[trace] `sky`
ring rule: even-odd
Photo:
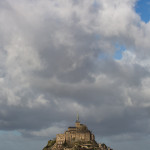
[[[0,149],[21,150],[40,150],[46,145],[48,140],[55,138],[57,133],[62,133],[66,130],[68,126],[73,126],[75,122],[77,111],[79,114],[81,123],[85,123],[95,135],[97,142],[106,144],[116,150],[147,150],[150,146],[150,47],[150,0],[144,0],[69,0],[0,0],[0,105]]]

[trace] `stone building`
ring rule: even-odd
[[[68,127],[68,128],[67,132],[66,130],[64,134],[57,134],[56,137],[56,143],[57,145],[61,145],[65,143],[69,144],[73,143],[77,141],[87,142],[90,141],[94,141],[95,139],[94,135],[92,134],[90,130],[88,130],[87,126],[83,124],[80,124],[79,118],[78,116],[75,124],[75,127]]]

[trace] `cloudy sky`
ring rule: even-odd
[[[62,133],[66,130],[68,126],[74,125],[76,118],[76,113],[79,112],[81,122],[87,124],[90,130],[95,134],[97,142],[105,143],[116,150],[147,150],[150,146],[150,42],[150,0],[49,0],[0,0],[0,102],[0,149],[23,150],[40,150],[46,145],[48,140],[54,138],[57,133]]]

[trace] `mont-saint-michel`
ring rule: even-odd
[[[100,144],[95,141],[95,135],[88,129],[86,125],[80,123],[78,114],[77,117],[77,119],[75,123],[75,126],[71,127],[68,127],[68,130],[61,134],[57,134],[55,138],[53,140],[49,140],[47,146],[42,149],[44,150],[114,150],[109,147],[108,147],[104,144]]]

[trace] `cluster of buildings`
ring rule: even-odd
[[[68,127],[68,128],[67,132],[66,130],[64,134],[57,134],[56,137],[56,143],[57,145],[61,145],[65,143],[70,144],[75,142],[78,141],[84,142],[93,141],[95,140],[95,138],[91,131],[89,130],[88,129],[86,125],[82,124],[80,124],[79,118],[78,116],[75,124],[75,127]]]

